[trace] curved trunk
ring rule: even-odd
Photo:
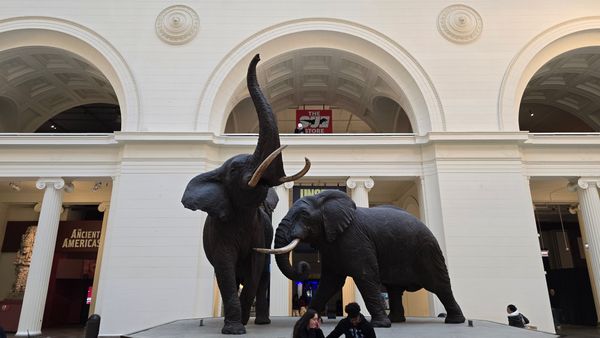
[[[275,255],[275,259],[278,267],[283,274],[290,280],[303,280],[307,279],[309,267],[306,262],[302,262],[298,265],[297,269],[293,269],[289,259],[289,253]],[[288,235],[290,232],[291,224],[284,221],[281,222],[276,231],[274,243],[274,248],[276,249],[284,247],[290,243],[292,239]]]
[[[256,66],[260,59],[258,53],[252,60],[249,66],[247,76],[247,86],[257,112],[259,123],[259,136],[257,145],[253,155],[257,166],[274,151],[280,147],[280,143],[277,122],[270,105],[264,96],[258,84],[256,73]],[[276,186],[280,184],[279,179],[285,176],[281,154],[279,154],[265,171],[260,180],[271,186]]]

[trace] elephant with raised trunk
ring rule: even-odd
[[[205,253],[214,270],[224,306],[224,323],[222,334],[245,334],[245,326],[249,319],[251,306],[256,296],[256,315],[255,324],[269,324],[269,257],[255,252],[251,248],[270,246],[273,233],[270,214],[277,202],[277,197],[272,188],[285,182],[296,180],[306,174],[310,167],[310,161],[306,158],[304,168],[297,174],[289,177],[285,175],[281,154],[285,146],[281,147],[276,120],[270,105],[264,97],[257,82],[256,65],[260,59],[257,54],[248,66],[247,85],[257,113],[259,122],[259,133],[258,142],[253,154],[240,154],[229,159],[218,168],[194,177],[188,184],[182,198],[182,203],[186,209],[205,211],[208,215],[203,228],[203,242]],[[240,283],[244,286],[238,298],[238,291]]]
[[[402,297],[404,291],[416,291],[423,288],[437,295],[447,311],[446,323],[462,323],[466,320],[452,293],[450,280],[444,258],[435,237],[427,227],[415,217],[402,209],[392,206],[382,206],[370,208],[357,208],[347,194],[333,189],[313,196],[305,197],[295,202],[276,230],[274,249],[256,249],[260,252],[277,254],[276,261],[279,268],[286,277],[293,280],[305,278],[300,274],[306,267],[293,269],[289,260],[289,253],[300,241],[307,242],[319,250],[322,267],[320,285],[309,307],[322,311],[330,298],[342,287],[347,276],[353,278],[372,317],[372,325],[378,327],[389,327],[392,322],[405,322],[405,318]],[[390,313],[386,314],[381,293],[381,285],[385,286],[389,295]]]

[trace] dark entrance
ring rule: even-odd
[[[69,206],[69,216],[82,220],[60,221],[46,300],[42,329],[61,327],[83,327],[88,317],[92,294],[91,293],[94,277],[97,253],[100,242],[103,214],[97,211],[97,205]],[[13,311],[1,311],[0,316],[0,321],[7,331],[16,331],[20,314],[22,300],[25,289],[25,283],[37,226],[37,221],[9,221],[7,223],[2,252],[7,254],[16,253],[18,258],[15,263],[25,260],[22,264],[15,265],[12,269],[5,268],[2,274],[14,274],[10,280],[15,280],[12,290],[6,299],[0,299],[1,304],[8,306],[2,307]]]
[[[569,212],[570,205],[545,205],[536,205],[535,209],[536,219],[542,252],[542,256],[553,314],[556,324],[586,325],[595,326],[597,322],[597,318],[586,260],[585,261],[584,245],[577,216]]]
[[[307,308],[318,289],[321,273],[321,265],[318,252],[309,245],[305,243],[301,243],[296,248],[292,256],[292,264],[295,266],[299,261],[304,261],[310,264],[311,268],[309,274],[308,279],[303,281],[294,281],[292,289],[292,300],[293,308],[297,307],[299,311],[303,306]],[[338,316],[343,316],[342,301],[342,292],[341,288],[338,293],[331,298],[321,316],[331,318]]]

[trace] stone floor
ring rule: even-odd
[[[400,331],[406,331],[396,335],[389,331],[390,335],[384,334],[389,329],[375,329],[379,337],[412,337],[411,332],[416,337],[438,337],[440,330],[445,330],[443,337],[479,337],[478,328],[492,327],[492,331],[498,330],[498,325],[507,329],[504,333],[511,337],[518,337],[515,333],[528,333],[527,331],[510,328],[504,325],[482,321],[474,321],[474,327],[466,330],[464,325],[460,325],[455,328],[450,327],[446,331],[447,325],[438,325],[438,319],[431,319],[430,324],[436,326],[427,328],[427,320],[420,318],[409,318],[409,322],[401,325]],[[179,331],[171,332],[164,332],[165,335],[150,335],[151,330],[141,331],[128,336],[133,337],[192,337],[190,336],[179,336],[177,332],[183,332],[184,327],[191,332],[193,337],[223,337],[219,332],[222,322],[222,318],[204,320],[205,327],[203,331],[198,329],[199,319],[178,322]],[[563,325],[558,331],[559,337],[578,338],[600,338],[600,327]],[[41,338],[84,338],[84,328],[80,327],[44,329]],[[282,326],[275,330],[280,333],[271,336],[291,338],[291,327],[297,318],[291,318],[287,321],[280,322],[281,317],[274,317],[271,327]],[[332,330],[336,321],[326,319],[323,328],[325,335]],[[253,337],[269,337],[260,335],[251,336],[252,332],[263,328],[252,325],[248,325],[249,334],[240,337],[248,338]],[[158,333],[168,329],[176,323],[171,323],[154,328]],[[537,335],[525,335],[521,337],[557,337],[549,334],[539,334]],[[210,333],[213,335],[204,335],[206,329],[215,331]],[[483,335],[481,337],[505,337],[496,335]],[[15,338],[14,334],[8,334],[7,338]],[[466,333],[461,336],[457,330]],[[431,329],[430,333],[423,332]]]
[[[474,326],[469,328],[466,324],[444,324],[443,319],[433,318],[409,318],[406,323],[393,325],[392,328],[376,328],[377,338],[393,338],[412,337],[435,338],[443,337],[448,338],[468,337],[489,338],[502,338],[506,337],[523,338],[546,338],[557,337],[556,335],[547,333],[510,327],[506,325],[485,321],[473,320]],[[196,337],[211,338],[223,338],[220,332],[223,320],[219,318],[207,318],[202,320],[203,326],[200,326],[200,319],[192,319],[176,321],[145,330],[126,335],[123,337],[134,338],[164,338],[168,337],[189,338]],[[297,318],[289,317],[272,317],[272,325],[246,325],[247,333],[243,338],[291,338],[293,324]],[[332,331],[338,320],[332,320],[325,319],[322,328],[325,335]]]
[[[79,326],[73,326],[69,327],[57,328],[42,329],[42,336],[38,336],[35,338],[83,338],[85,334],[84,328]],[[14,334],[7,334],[7,338],[15,338]]]

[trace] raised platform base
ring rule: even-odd
[[[503,338],[507,337],[520,338],[543,338],[558,337],[557,335],[525,329],[514,328],[505,325],[487,321],[473,320],[473,327],[468,327],[467,323],[461,324],[443,324],[443,318],[414,318],[407,318],[407,322],[403,323],[393,324],[391,328],[376,328],[377,338],[424,337],[431,338],[454,337]],[[218,338],[229,337],[220,333],[223,322],[223,318],[206,318],[202,319],[189,319],[176,321],[141,331],[122,336],[128,338],[162,338],[166,337],[193,338],[201,337],[206,338]],[[271,317],[272,323],[268,325],[253,325],[253,317],[246,327],[247,334],[238,337],[251,338],[291,338],[293,326],[298,317]],[[336,320],[330,319],[325,319],[322,328],[325,335],[331,332],[341,317]],[[203,326],[199,326],[202,320]]]

